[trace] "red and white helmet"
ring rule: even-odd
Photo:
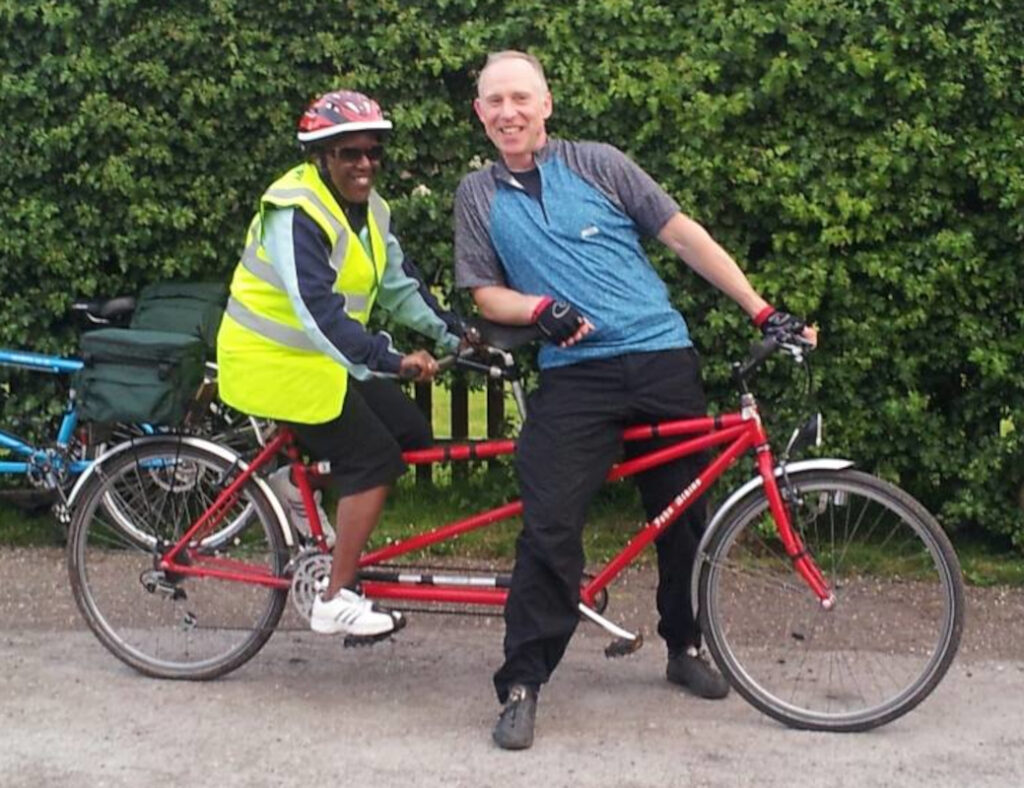
[[[327,93],[315,99],[299,119],[297,136],[300,143],[305,144],[326,139],[343,134],[360,131],[384,131],[392,129],[392,123],[385,119],[379,105],[373,100],[361,93],[344,90],[340,90]]]

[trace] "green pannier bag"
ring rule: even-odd
[[[81,358],[86,366],[75,375],[79,417],[83,421],[107,423],[116,422],[176,426],[182,422],[203,380],[206,350],[202,339],[187,334],[115,328],[108,328],[85,333],[81,339]]]
[[[147,285],[140,293],[130,325],[132,329],[173,332],[197,336],[203,340],[212,358],[215,351],[217,333],[228,296],[228,284],[221,282],[188,282],[173,281]]]

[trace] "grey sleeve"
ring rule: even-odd
[[[633,219],[641,233],[648,237],[655,237],[669,219],[681,210],[678,203],[646,172],[621,151],[609,144],[591,142],[569,143],[566,153],[567,162],[580,175],[597,186],[616,204]]]
[[[456,286],[460,288],[472,288],[486,286],[506,286],[503,269],[491,242],[488,229],[490,205],[493,192],[489,195],[482,181],[491,177],[488,170],[468,174],[460,183],[455,195],[454,214],[454,265]]]

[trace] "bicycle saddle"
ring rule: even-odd
[[[535,324],[525,325],[511,325],[496,323],[477,316],[467,321],[469,326],[477,330],[483,343],[506,351],[511,351],[543,338],[543,334]]]
[[[94,318],[108,320],[132,313],[136,305],[136,299],[131,296],[122,296],[109,299],[96,299],[88,301],[76,301],[71,306],[72,312],[83,312]]]

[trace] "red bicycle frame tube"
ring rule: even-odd
[[[290,579],[272,576],[266,567],[202,554],[198,548],[203,534],[212,532],[223,520],[228,510],[236,503],[239,491],[258,469],[271,460],[276,453],[284,449],[296,459],[298,454],[293,445],[293,437],[287,429],[281,429],[264,447],[250,465],[225,488],[158,563],[160,569],[178,574],[214,578],[281,588],[290,588]],[[189,554],[188,563],[182,563],[177,560],[184,550]]]
[[[774,475],[774,465],[767,438],[755,409],[747,415],[736,413],[627,428],[623,440],[642,440],[654,437],[696,436],[612,466],[606,481],[616,481],[717,445],[725,447],[683,491],[656,517],[644,524],[624,548],[592,579],[580,589],[583,602],[593,607],[597,595],[640,553],[711,487],[746,451],[755,450],[757,465],[782,543],[796,570],[822,602],[832,597],[826,582],[794,531]],[[237,499],[239,490],[254,473],[282,449],[293,459],[296,479],[308,512],[316,512],[308,476],[317,472],[299,462],[299,454],[290,431],[282,427],[247,468],[222,491],[214,502],[160,561],[160,568],[177,573],[283,588],[290,586],[289,579],[270,575],[267,568],[202,554],[198,546],[202,535],[214,530]],[[363,584],[365,593],[372,598],[502,606],[508,590],[496,587],[473,587],[366,579]],[[363,554],[358,564],[364,569],[521,514],[522,501],[514,501]],[[512,454],[516,448],[513,440],[474,442],[407,452],[402,457],[409,465],[486,458]],[[328,552],[320,524],[314,515],[311,525],[320,550]],[[177,557],[187,549],[189,563],[179,563]]]

